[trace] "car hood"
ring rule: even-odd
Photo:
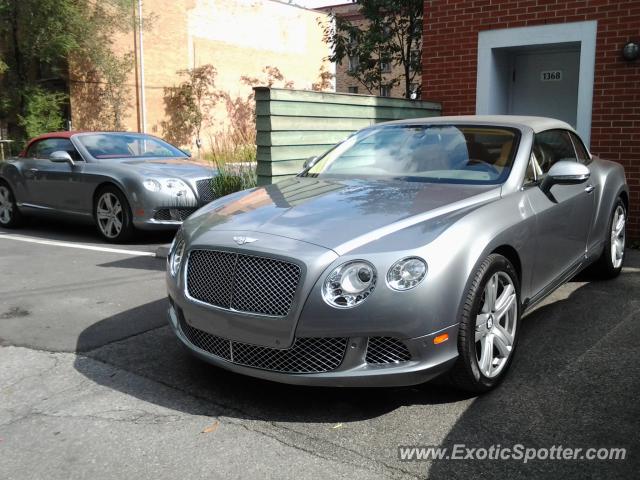
[[[142,174],[157,176],[187,178],[195,178],[212,177],[216,170],[210,164],[176,158],[153,158],[151,159],[135,159],[119,160],[120,165],[128,169],[134,169]]]
[[[260,232],[303,241],[344,253],[345,247],[356,239],[369,235],[376,238],[421,221],[499,198],[500,189],[497,185],[481,186],[381,180],[372,181],[358,180],[339,181],[297,177],[279,183],[242,192],[217,200],[200,210],[185,223],[185,230],[193,239],[213,229],[218,230]]]

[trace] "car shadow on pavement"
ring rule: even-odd
[[[106,268],[115,268],[134,269],[158,271],[166,271],[166,260],[150,256],[131,256],[131,257],[120,260],[99,264],[96,266]]]
[[[518,478],[525,476],[536,478],[634,478],[640,466],[640,438],[637,432],[640,415],[640,305],[638,261],[628,262],[625,271],[615,280],[584,284],[564,299],[545,305],[527,316],[522,324],[517,354],[508,376],[498,389],[476,399],[452,427],[441,445],[451,452],[455,445],[486,449],[499,445],[502,449],[520,445],[533,449],[550,449],[555,446],[587,449],[592,448],[626,448],[627,460],[588,461],[583,459],[546,461],[542,458],[525,464],[520,460],[437,460],[428,469],[433,478]],[[586,272],[579,279],[591,278]]]
[[[96,226],[89,223],[77,222],[68,219],[50,218],[45,216],[37,217],[34,216],[25,218],[25,223],[22,228],[11,231],[12,234],[23,235],[38,238],[45,240],[64,241],[74,243],[81,243],[98,244],[118,248],[118,244],[112,244],[107,242],[102,238],[97,230]],[[172,242],[176,230],[144,231],[137,230],[134,238],[125,244],[130,245],[165,244]]]
[[[475,399],[449,429],[442,446],[464,443],[468,446],[488,448],[493,444],[549,447],[560,444],[578,447],[623,446],[638,451],[637,420],[640,416],[639,397],[640,299],[637,294],[640,281],[637,260],[617,280],[587,283],[572,282],[523,319],[517,354],[508,377],[498,389]],[[191,357],[167,326],[141,333],[87,352],[85,356],[155,381],[184,393],[184,402],[166,399],[162,388],[149,389],[114,368],[110,375],[83,356],[78,357],[75,368],[91,380],[148,402],[196,415],[223,416],[273,422],[328,423],[351,422],[378,417],[404,406],[452,403],[468,400],[470,396],[434,382],[414,387],[377,389],[317,388],[283,385],[242,376],[213,367]],[[435,477],[467,477],[482,472],[488,479],[508,471],[516,476],[523,464],[516,462],[456,461],[455,465],[443,460],[429,466]],[[118,316],[106,319],[86,329],[78,340],[78,346],[90,344],[86,339],[99,337],[102,329],[159,315],[159,302],[153,302]],[[548,463],[533,462],[527,468],[547,469]],[[566,462],[554,468],[576,468],[576,463]],[[621,468],[628,468],[632,462],[628,461]]]

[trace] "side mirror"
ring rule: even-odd
[[[318,156],[313,156],[311,157],[310,157],[306,160],[305,161],[303,165],[303,170],[306,170],[310,168],[317,163],[320,157]]]
[[[48,159],[52,162],[59,163],[67,163],[71,165],[71,166],[75,165],[75,163],[68,152],[66,151],[53,151]]]
[[[541,183],[540,188],[545,192],[549,192],[554,184],[564,185],[579,184],[585,182],[590,176],[590,170],[584,165],[575,161],[567,160],[561,160],[554,164],[550,169]]]

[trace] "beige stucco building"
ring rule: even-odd
[[[330,52],[322,37],[322,26],[328,17],[323,13],[272,0],[143,0],[141,17],[149,22],[142,31],[142,45],[138,31],[133,31],[115,40],[114,47],[119,54],[134,53],[132,69],[127,82],[127,106],[122,123],[127,130],[149,132],[163,137],[163,121],[166,121],[165,89],[176,85],[183,80],[178,71],[211,63],[217,69],[216,89],[227,93],[233,98],[245,98],[251,94],[251,87],[241,81],[242,76],[263,78],[265,67],[276,67],[295,88],[308,89],[318,80],[321,69],[330,71],[334,68],[326,59]],[[72,129],[109,128],[97,118],[96,83],[81,69],[71,67],[70,86]],[[202,138],[205,143],[209,135],[224,127],[227,112],[223,102],[218,103],[204,129]],[[132,22],[137,21],[137,6],[132,13]]]

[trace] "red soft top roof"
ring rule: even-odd
[[[59,132],[54,132],[42,134],[31,139],[26,145],[23,151],[20,152],[18,156],[23,157],[33,142],[34,143],[36,141],[49,138],[56,138],[69,139],[74,135],[82,131],[61,131]]]

